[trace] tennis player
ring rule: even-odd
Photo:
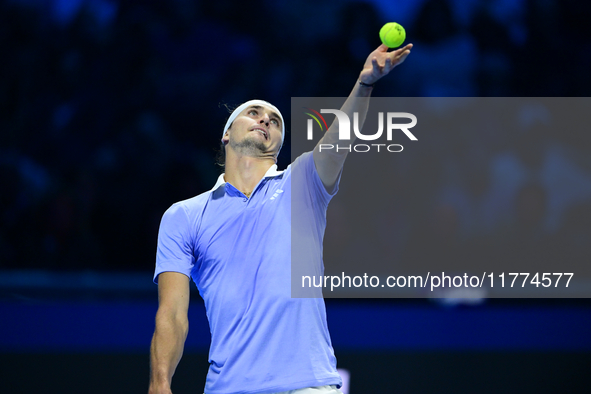
[[[336,192],[347,151],[320,153],[318,147],[300,156],[284,171],[278,171],[276,161],[285,137],[285,121],[279,109],[266,101],[252,100],[241,105],[231,114],[220,136],[225,149],[225,171],[211,190],[171,206],[164,214],[160,225],[154,281],[158,284],[159,305],[151,348],[151,365],[150,394],[171,393],[171,381],[182,354],[188,331],[189,281],[194,280],[205,303],[212,338],[209,355],[209,366],[204,393],[209,394],[250,394],[261,393],[338,394],[341,383],[327,325],[323,298],[290,298],[292,202],[295,198],[306,208],[298,210],[297,221],[306,228],[307,256],[318,267],[322,267],[322,246],[327,205]],[[407,58],[412,48],[410,44],[391,53],[383,44],[369,55],[350,94],[341,110],[350,116],[357,111],[362,126],[367,111],[367,103],[374,84]],[[319,143],[334,144],[338,143],[338,126],[334,122]],[[296,167],[303,177],[291,177]]]

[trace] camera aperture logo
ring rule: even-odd
[[[344,143],[330,144],[319,144],[319,151],[328,150],[347,150],[350,152],[368,152],[372,150],[379,152],[383,150],[394,153],[402,152],[403,146],[399,144],[393,144],[377,143],[367,144],[363,143],[357,144],[346,144],[346,141],[351,141],[351,122],[347,114],[342,111],[334,109],[320,109],[320,113],[314,109],[303,107],[310,112],[304,113],[312,118],[307,120],[307,140],[313,140],[314,120],[318,125],[323,133],[328,129],[327,123],[322,114],[327,113],[334,114],[338,123],[339,140]],[[395,130],[400,130],[412,141],[417,141],[417,138],[408,130],[417,124],[417,120],[416,116],[410,113],[402,112],[387,112],[385,116],[386,120],[386,137],[387,141],[391,141]],[[365,141],[375,141],[382,137],[384,130],[384,112],[378,112],[378,129],[376,133],[372,134],[362,134],[359,129],[359,114],[354,111],[353,118],[353,133],[357,139]],[[399,119],[405,118],[410,120],[410,123],[394,123],[394,119]]]

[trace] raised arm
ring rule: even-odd
[[[351,93],[341,109],[353,120],[353,112],[359,113],[359,129],[363,126],[368,108],[368,99],[371,95],[372,87],[363,86],[360,82],[366,85],[372,85],[387,74],[395,67],[403,62],[409,54],[413,45],[409,44],[402,48],[389,52],[387,46],[381,45],[369,55]],[[331,144],[335,145],[339,142],[338,137],[338,123],[335,119],[315,148],[313,154],[317,171],[324,185],[328,190],[332,189],[343,166],[348,152],[347,150],[329,150],[319,151],[319,144]]]
[[[158,278],[159,306],[156,316],[155,332],[151,344],[151,374],[149,390],[149,394],[170,394],[172,377],[182,356],[185,341],[188,331],[188,310],[190,290],[189,285],[189,279],[186,275],[175,272],[162,272]]]

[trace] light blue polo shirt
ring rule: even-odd
[[[292,198],[298,200],[297,205],[306,208],[293,210],[310,228],[308,251],[322,273],[322,241],[326,224],[326,208],[337,187],[330,195],[325,189],[316,171],[311,151],[297,158],[284,172],[277,171],[276,166],[271,167],[248,198],[233,186],[224,182],[222,175],[212,190],[173,205],[164,213],[159,230],[155,280],[160,273],[168,271],[179,272],[193,278],[205,303],[212,339],[209,356],[210,365],[205,388],[205,394],[270,393],[324,385],[341,385],[341,379],[336,370],[336,362],[327,327],[324,300],[320,298],[291,298],[290,287],[291,265],[291,230]],[[291,177],[294,169],[305,176]]]

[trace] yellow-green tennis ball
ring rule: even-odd
[[[384,25],[380,30],[379,35],[382,42],[384,44],[390,48],[395,48],[401,45],[404,41],[406,37],[405,29],[399,24],[394,22],[389,22]]]

